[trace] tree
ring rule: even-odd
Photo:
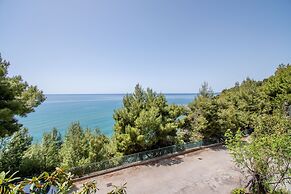
[[[86,150],[84,150],[84,141],[83,143],[84,137],[84,133],[79,123],[73,123],[69,128],[65,137],[64,142],[61,149],[62,163],[61,165],[66,168],[69,168],[74,167],[80,165],[85,162],[86,157]]]
[[[226,136],[227,137],[226,142],[227,147],[235,162],[246,174],[250,178],[247,187],[254,193],[267,193],[276,191],[287,183],[291,183],[291,151],[290,120],[281,119],[281,123],[276,123],[275,126],[270,123],[268,123],[274,119],[263,118],[264,121],[260,121],[255,127],[255,129],[260,129],[254,133],[249,141],[244,141],[242,138],[242,134],[239,130],[234,136],[230,129],[227,131]],[[278,130],[279,125],[281,129]],[[271,131],[273,133],[267,133]]]
[[[42,150],[41,144],[32,144],[24,153],[21,159],[20,170],[21,177],[22,176],[30,176],[38,174],[44,171],[45,171],[45,166],[43,148]]]
[[[25,176],[33,175],[38,174],[44,171],[47,171],[52,172],[56,167],[60,166],[61,160],[59,152],[60,149],[62,144],[62,139],[60,134],[56,128],[54,128],[48,133],[44,133],[43,135],[42,142],[39,144],[34,144],[29,147],[24,153],[21,164],[20,169],[20,173]]]
[[[30,146],[32,141],[32,137],[28,134],[28,130],[24,128],[19,131],[15,132],[11,137],[7,138],[0,151],[0,171],[9,171],[13,172],[21,170],[20,169],[20,164],[21,164],[24,153],[29,147]]]
[[[101,134],[100,130],[96,129],[93,132],[88,129],[85,132],[82,128],[79,123],[73,123],[69,128],[66,135],[60,151],[61,155],[61,166],[67,169],[70,168],[75,167],[86,164],[100,161],[106,158],[107,154],[105,148],[109,142],[109,139],[105,135]]]
[[[212,90],[205,81],[201,86],[200,91],[197,97],[188,106],[189,110],[185,119],[184,123],[185,123],[183,127],[186,135],[185,137],[184,135],[185,141],[201,140],[202,139],[206,140],[219,139],[223,136],[224,132],[221,132],[220,127],[218,123],[217,109],[218,109],[214,94]]]
[[[45,170],[50,172],[60,165],[61,159],[59,153],[62,143],[62,138],[60,132],[55,128],[54,127],[50,133],[45,133],[43,136],[42,144],[41,146],[43,151],[44,161]]]
[[[85,132],[85,140],[89,140],[87,142],[88,158],[91,164],[92,163],[97,162],[109,158],[111,153],[108,153],[109,150],[107,149],[110,143],[110,139],[104,135],[103,135],[99,129],[95,129],[92,133],[91,131],[87,129]]]
[[[248,78],[242,82],[241,85],[236,85],[235,87],[225,90],[218,96],[216,100],[218,108],[217,111],[218,123],[224,134],[228,128],[234,131],[238,129],[245,130],[253,130],[254,126],[254,123],[259,115],[268,114],[270,110],[269,101],[268,103],[266,94],[262,91],[261,86],[262,83]]]
[[[271,110],[270,102],[267,95],[262,88],[262,82],[256,81],[248,78],[240,84],[237,82],[233,88],[223,90],[220,94],[215,96],[207,84],[204,83],[197,98],[193,102],[189,104],[189,111],[185,123],[186,130],[190,131],[190,138],[200,138],[205,140],[218,139],[224,138],[224,133],[229,129],[235,132],[238,129],[248,132],[253,131],[255,122],[259,115],[269,114]]]
[[[212,89],[208,84],[207,82],[203,82],[203,83],[200,89],[199,88],[199,93],[198,98],[199,96],[201,97],[205,97],[210,98],[214,96],[214,93]]]
[[[115,121],[114,129],[115,131],[114,138],[117,144],[118,151],[123,153],[128,154],[174,144],[178,142],[177,132],[178,124],[178,119],[181,115],[183,111],[183,107],[168,104],[164,95],[155,93],[152,89],[143,90],[140,85],[136,85],[134,93],[126,95],[123,99],[123,107],[115,111],[113,117]]]
[[[41,104],[45,99],[43,93],[35,86],[31,86],[26,82],[22,80],[21,76],[8,77],[8,68],[10,64],[6,61],[2,59],[0,54],[0,115],[0,137],[10,136],[15,132],[20,130],[21,124],[18,123],[15,116],[25,116],[30,112],[34,111],[34,108]]]
[[[263,84],[262,89],[267,96],[270,103],[272,110],[271,108],[270,112],[277,112],[285,114],[291,116],[291,65],[289,64],[285,65],[281,63],[277,69],[274,75],[265,80],[264,80]]]

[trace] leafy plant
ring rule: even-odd
[[[66,194],[71,191],[72,183],[72,177],[71,173],[67,173],[60,168],[56,168],[56,169],[53,173],[44,172],[38,176],[30,178],[26,178],[20,182],[20,177],[14,177],[17,172],[14,173],[10,176],[8,176],[9,172],[5,173],[6,172],[0,172],[0,194],[24,194],[23,188],[27,185],[31,185],[30,186],[29,190],[31,194],[46,194],[51,187],[55,187],[55,194]],[[90,181],[85,183],[84,183],[80,191],[74,192],[74,194],[94,194],[99,190],[96,185],[95,181]],[[126,183],[121,186],[112,186],[115,188],[108,194],[126,194]]]
[[[85,183],[84,183],[81,190],[76,193],[79,194],[92,194],[96,193],[99,189],[98,189],[96,184],[95,181],[90,181]]]
[[[119,186],[113,185],[114,189],[107,194],[126,194],[127,193],[126,190],[126,185],[127,183],[122,184],[124,185]]]
[[[229,130],[226,134],[226,144],[235,162],[245,173],[249,181],[246,187],[247,187],[254,193],[260,193],[275,192],[278,188],[286,183],[291,183],[291,167],[290,169],[291,161],[291,137],[289,133],[279,134],[270,134],[253,137],[247,142],[242,140],[242,134],[239,130],[235,135]]]
[[[233,190],[232,190],[231,194],[246,194],[246,189],[244,188],[237,188]]]
[[[53,173],[49,174],[48,172],[44,172],[40,175],[35,177],[30,178],[26,178],[23,180],[21,182],[19,177],[14,177],[16,173],[13,174],[9,177],[7,177],[8,173],[2,172],[0,174],[0,193],[7,194],[13,194],[24,193],[23,188],[28,185],[31,187],[29,189],[31,194],[46,194],[52,186],[56,187],[57,188],[56,192],[58,192],[55,194],[64,194],[69,193],[70,190],[72,185],[72,176],[70,173],[66,173],[66,172],[59,168],[56,168],[56,169]]]
[[[1,194],[4,193],[2,194],[6,193],[9,194],[13,192],[14,190],[15,192],[15,185],[14,185],[16,181],[17,181],[21,178],[17,177],[13,177],[18,173],[16,172],[9,176],[10,171],[6,172],[4,172],[4,171],[0,173],[0,192]]]

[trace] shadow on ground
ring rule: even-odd
[[[182,163],[183,162],[184,162],[182,158],[178,156],[176,157],[175,157],[159,160],[160,161],[150,163],[145,166],[153,166],[157,167],[162,166],[170,166]]]
[[[227,150],[227,149],[224,145],[220,145],[218,146],[210,147],[209,149],[216,151]]]

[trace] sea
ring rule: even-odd
[[[104,135],[111,136],[113,133],[113,128],[114,122],[113,115],[114,111],[122,106],[122,100],[125,94],[47,94],[46,99],[41,105],[36,108],[34,112],[30,113],[25,117],[18,118],[19,122],[25,127],[29,129],[29,132],[35,142],[41,141],[43,133],[49,131],[54,127],[58,129],[63,136],[72,122],[79,122],[82,127],[94,129],[95,128],[99,128]],[[198,95],[194,93],[192,94],[165,94],[168,103],[174,104],[185,105],[191,102]]]

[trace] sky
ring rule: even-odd
[[[0,0],[0,50],[2,57],[11,63],[9,71],[11,76],[20,74],[29,84],[36,85],[46,93],[71,93],[123,93],[132,92],[135,85],[139,83],[144,87],[149,87],[159,92],[170,93],[196,93],[204,81],[208,82],[215,92],[228,88],[248,77],[258,80],[263,79],[273,74],[277,66],[282,63],[291,63],[291,0],[285,0],[272,1],[266,0],[166,0],[27,0],[23,1],[15,0]]]

